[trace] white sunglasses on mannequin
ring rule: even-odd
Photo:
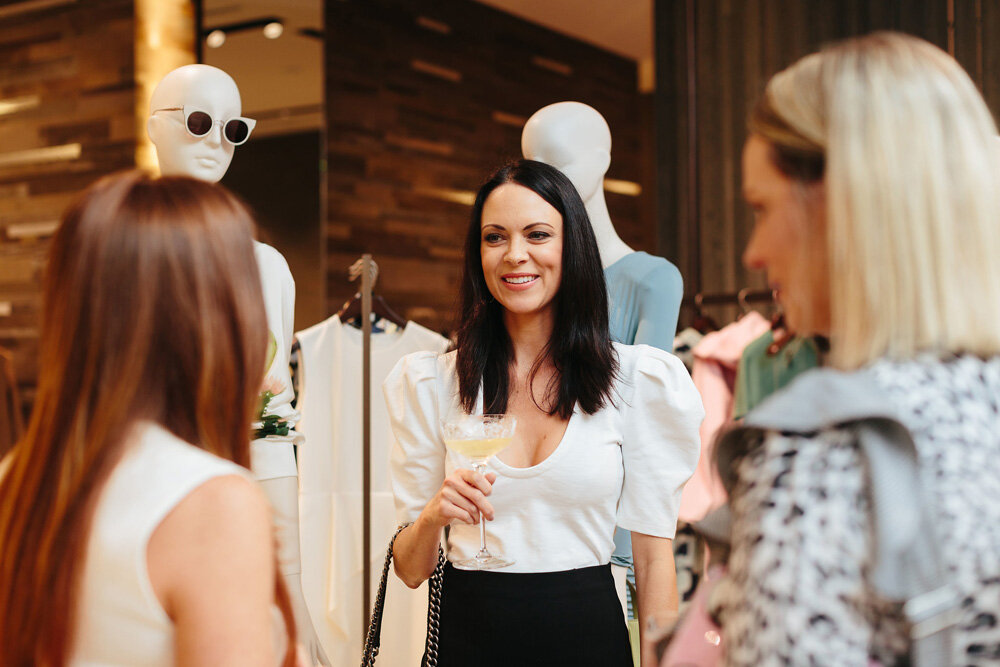
[[[196,108],[187,106],[156,109],[153,113],[164,111],[182,111],[184,118],[184,126],[190,136],[201,138],[207,135],[216,123],[222,125],[222,135],[226,141],[235,146],[245,143],[249,138],[256,124],[255,120],[243,117],[235,117],[224,120],[215,120],[206,112]]]

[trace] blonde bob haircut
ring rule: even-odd
[[[920,353],[970,353],[984,357],[1000,353],[1000,211],[997,182],[998,167],[997,130],[990,113],[973,82],[953,58],[927,42],[902,34],[882,32],[841,42],[802,59],[773,77],[750,117],[749,130],[771,143],[773,164],[787,176],[803,182],[823,180],[825,186],[831,315],[831,364],[844,369],[858,368],[880,357],[910,358]]]

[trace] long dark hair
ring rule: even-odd
[[[563,223],[562,273],[560,286],[554,300],[555,320],[550,340],[528,375],[532,380],[544,361],[549,359],[557,371],[546,391],[544,406],[535,401],[545,412],[569,419],[577,402],[585,413],[592,414],[612,400],[612,385],[618,371],[618,361],[609,335],[607,293],[597,244],[584,204],[574,186],[564,174],[549,165],[531,160],[518,160],[504,166],[494,173],[479,190],[472,211],[466,239],[464,273],[461,288],[460,320],[457,327],[457,370],[461,403],[467,413],[474,411],[480,387],[483,391],[484,413],[501,414],[506,412],[510,390],[510,369],[513,359],[513,349],[503,318],[503,308],[489,292],[483,272],[481,253],[481,226],[483,207],[490,194],[502,184],[513,183],[528,188],[540,196],[560,213]]]
[[[222,187],[183,177],[152,178],[130,172],[100,180],[67,212],[50,248],[44,287],[37,398],[26,434],[10,453],[0,481],[0,610],[0,663],[14,665],[62,666],[70,657],[88,535],[101,489],[124,452],[132,429],[140,419],[156,422],[185,441],[244,466],[249,466],[249,425],[265,369],[266,319],[252,243],[252,218],[242,204]],[[283,664],[294,664],[294,624],[289,599],[275,564],[275,599],[285,618],[290,645]]]

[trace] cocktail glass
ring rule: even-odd
[[[465,415],[442,424],[445,443],[450,450],[470,459],[476,472],[484,475],[489,458],[504,449],[511,443],[516,425],[516,418],[509,415]],[[473,558],[457,561],[455,565],[468,569],[480,570],[501,568],[513,564],[513,560],[491,554],[487,548],[485,521],[480,511],[479,522],[480,526],[481,549]]]

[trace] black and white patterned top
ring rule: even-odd
[[[772,433],[738,465],[732,500],[733,528],[729,576],[719,588],[713,602],[722,623],[729,665],[893,665],[905,660],[909,632],[898,608],[877,598],[866,583],[871,564],[869,511],[858,449],[847,432],[831,428],[808,437]],[[936,512],[937,538],[951,576],[963,596],[962,617],[956,632],[951,665],[1000,665],[1000,368],[1000,356],[986,361],[965,355],[944,361],[927,358],[904,362],[879,361],[871,367],[876,381],[900,411],[900,418],[911,431],[919,453],[923,482],[930,490]]]

